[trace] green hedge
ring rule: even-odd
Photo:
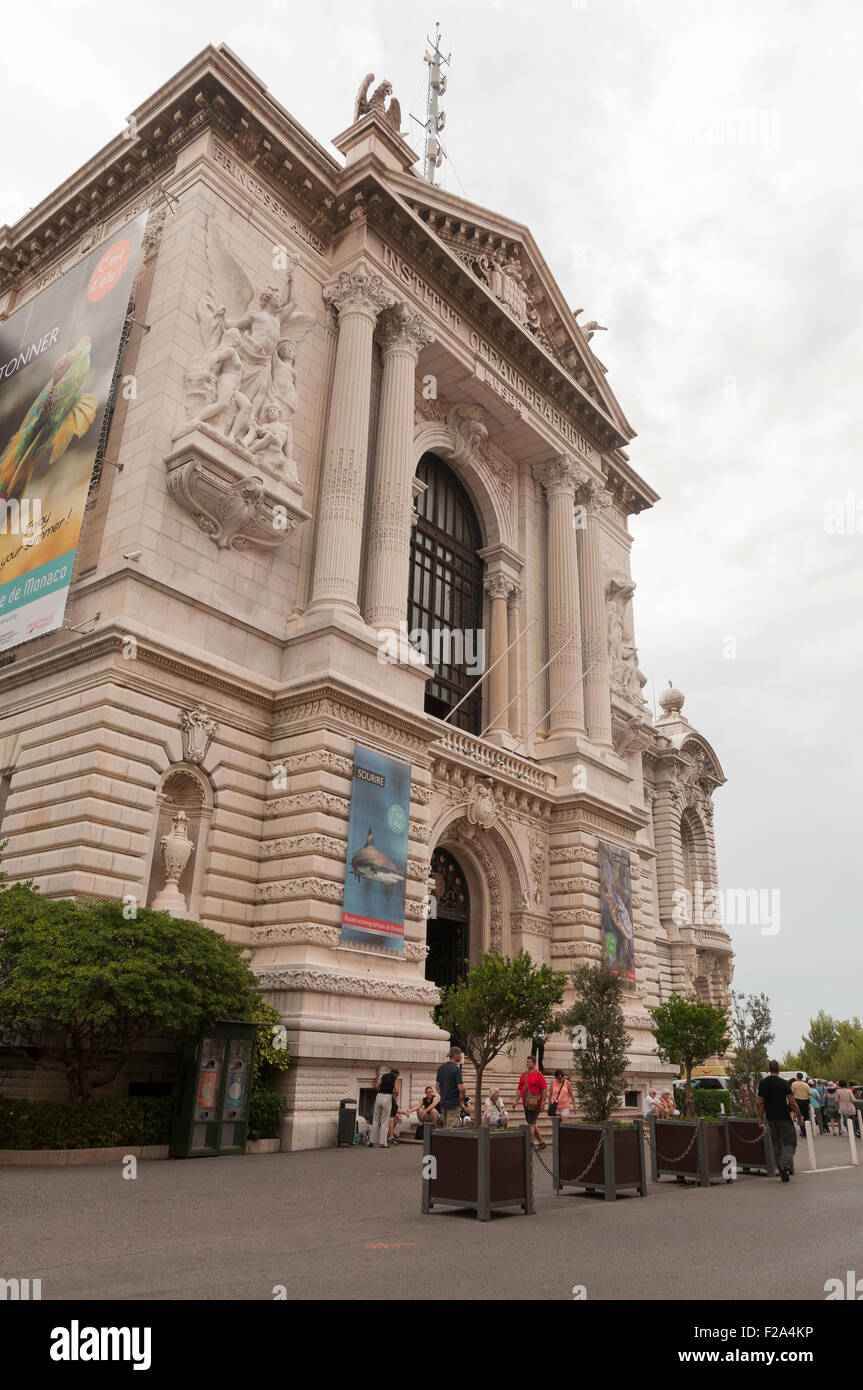
[[[251,1098],[249,1110],[249,1125],[246,1137],[252,1141],[279,1137],[280,1121],[287,1104],[286,1097],[261,1089],[255,1091]]]
[[[692,1093],[695,1117],[715,1118],[720,1117],[720,1106],[724,1104],[726,1116],[730,1114],[733,1109],[730,1092],[724,1090],[695,1088]],[[674,1087],[674,1093],[675,1105],[682,1113],[685,1105],[685,1088]]]
[[[142,1097],[104,1098],[79,1101],[37,1101],[0,1096],[0,1149],[75,1149],[146,1145],[163,1145],[169,1143],[173,1101],[171,1097]]]

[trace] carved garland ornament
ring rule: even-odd
[[[255,972],[261,990],[280,991],[313,992],[354,997],[418,1003],[432,1008],[439,1002],[440,994],[434,985],[422,983],[411,983],[344,974],[313,967],[285,965],[271,967]]]

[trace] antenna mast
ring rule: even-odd
[[[445,125],[445,113],[439,109],[439,102],[446,89],[447,79],[441,72],[442,64],[449,65],[451,54],[444,57],[440,49],[440,26],[436,21],[434,46],[425,52],[425,60],[429,69],[427,100],[426,139],[425,148],[424,177],[434,187],[435,175],[443,160],[443,151],[438,135]]]

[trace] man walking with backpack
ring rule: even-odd
[[[758,1107],[761,1130],[768,1128],[781,1181],[786,1184],[790,1179],[792,1165],[797,1143],[797,1133],[794,1122],[789,1114],[789,1109],[796,1115],[798,1123],[802,1121],[801,1113],[789,1082],[779,1076],[779,1061],[769,1061],[769,1075],[761,1080],[758,1090]]]

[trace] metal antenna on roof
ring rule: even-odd
[[[444,154],[438,135],[445,125],[445,113],[440,110],[439,102],[446,89],[447,77],[440,72],[443,64],[449,65],[451,54],[445,57],[440,50],[440,26],[436,21],[434,45],[423,55],[428,67],[427,114],[425,128],[426,134],[424,168],[424,177],[434,187],[435,175],[443,160]]]

